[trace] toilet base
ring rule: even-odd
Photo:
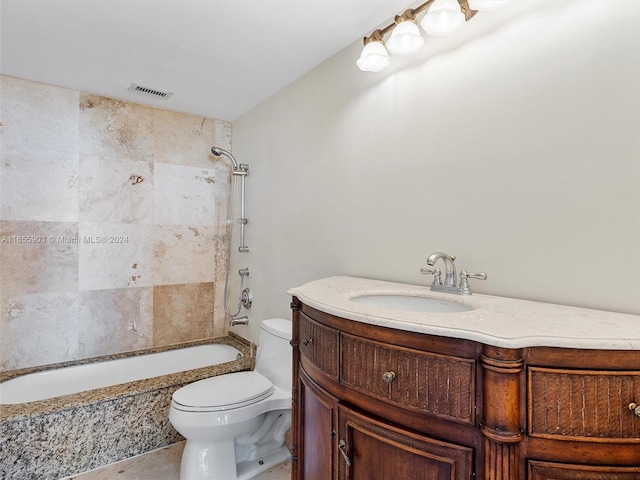
[[[188,428],[182,423],[178,431],[187,438],[182,457],[180,480],[248,480],[276,465],[289,459],[292,455],[284,444],[286,432],[291,428],[291,409],[270,411],[243,422],[227,425],[234,428],[232,433],[222,426],[200,428],[196,427]],[[190,414],[183,416],[194,424],[198,418]],[[176,416],[181,412],[173,411],[174,426],[177,421]],[[245,433],[237,438],[232,437],[234,432],[238,434]]]
[[[236,465],[234,461],[233,441],[229,442],[220,442],[203,449],[201,445],[187,444],[183,453],[180,480],[249,480],[273,467],[290,459],[292,454],[284,444],[276,450],[260,458],[241,462]],[[211,466],[215,465],[215,468],[207,468],[207,465]]]
[[[291,455],[287,447],[284,445],[277,450],[257,460],[247,461],[242,462],[237,465],[237,480],[248,480],[265,471],[290,459]]]
[[[180,480],[227,480],[236,478],[235,448],[234,447],[233,439],[214,442],[205,442],[191,441],[187,440],[182,456],[180,474]]]

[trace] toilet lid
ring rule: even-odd
[[[274,390],[272,383],[264,376],[254,371],[248,372],[239,372],[221,375],[197,381],[179,389],[173,395],[173,404],[181,410],[194,411],[216,411],[232,409],[250,405],[270,396]]]

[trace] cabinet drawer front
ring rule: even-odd
[[[455,420],[462,423],[474,424],[475,374],[475,364],[474,360],[407,349],[370,341],[344,334],[342,338],[342,356],[341,384],[374,397],[392,402],[404,408],[426,412],[436,416]],[[388,377],[392,371],[393,379]]]
[[[316,366],[332,378],[337,381],[338,377],[339,341],[339,332],[333,329],[320,325],[301,312],[299,326],[299,347],[300,353]]]
[[[589,370],[579,371],[530,367],[528,371],[528,399],[529,435],[550,438],[575,440],[612,439],[622,441],[640,441],[640,419],[629,410],[629,403],[640,403],[640,372],[613,372]]]
[[[528,478],[531,480],[638,480],[640,477],[640,467],[602,467],[575,465],[560,464],[547,462],[533,461],[528,461]]]

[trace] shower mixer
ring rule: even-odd
[[[249,276],[251,270],[247,267],[239,270],[239,274],[241,278],[241,291],[240,302],[245,309],[250,309],[252,304],[252,294],[250,288],[243,288],[243,283],[244,277]]]
[[[249,309],[251,308],[252,304],[252,294],[250,289],[249,288],[245,288],[242,292],[241,297],[241,302],[244,308]]]

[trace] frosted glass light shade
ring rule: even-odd
[[[413,21],[406,20],[401,22],[394,28],[390,37],[386,43],[387,48],[389,52],[395,55],[409,55],[414,53],[422,47],[424,40],[417,26]]]
[[[440,36],[450,34],[465,23],[466,19],[457,0],[436,0],[429,8],[426,14],[421,21],[421,28],[429,35]]]
[[[356,63],[361,71],[378,72],[388,67],[390,63],[390,59],[385,47],[381,42],[375,41],[371,41],[365,45],[359,58]]]
[[[499,9],[511,3],[514,0],[468,0],[468,5],[471,10],[482,11],[494,11]]]

